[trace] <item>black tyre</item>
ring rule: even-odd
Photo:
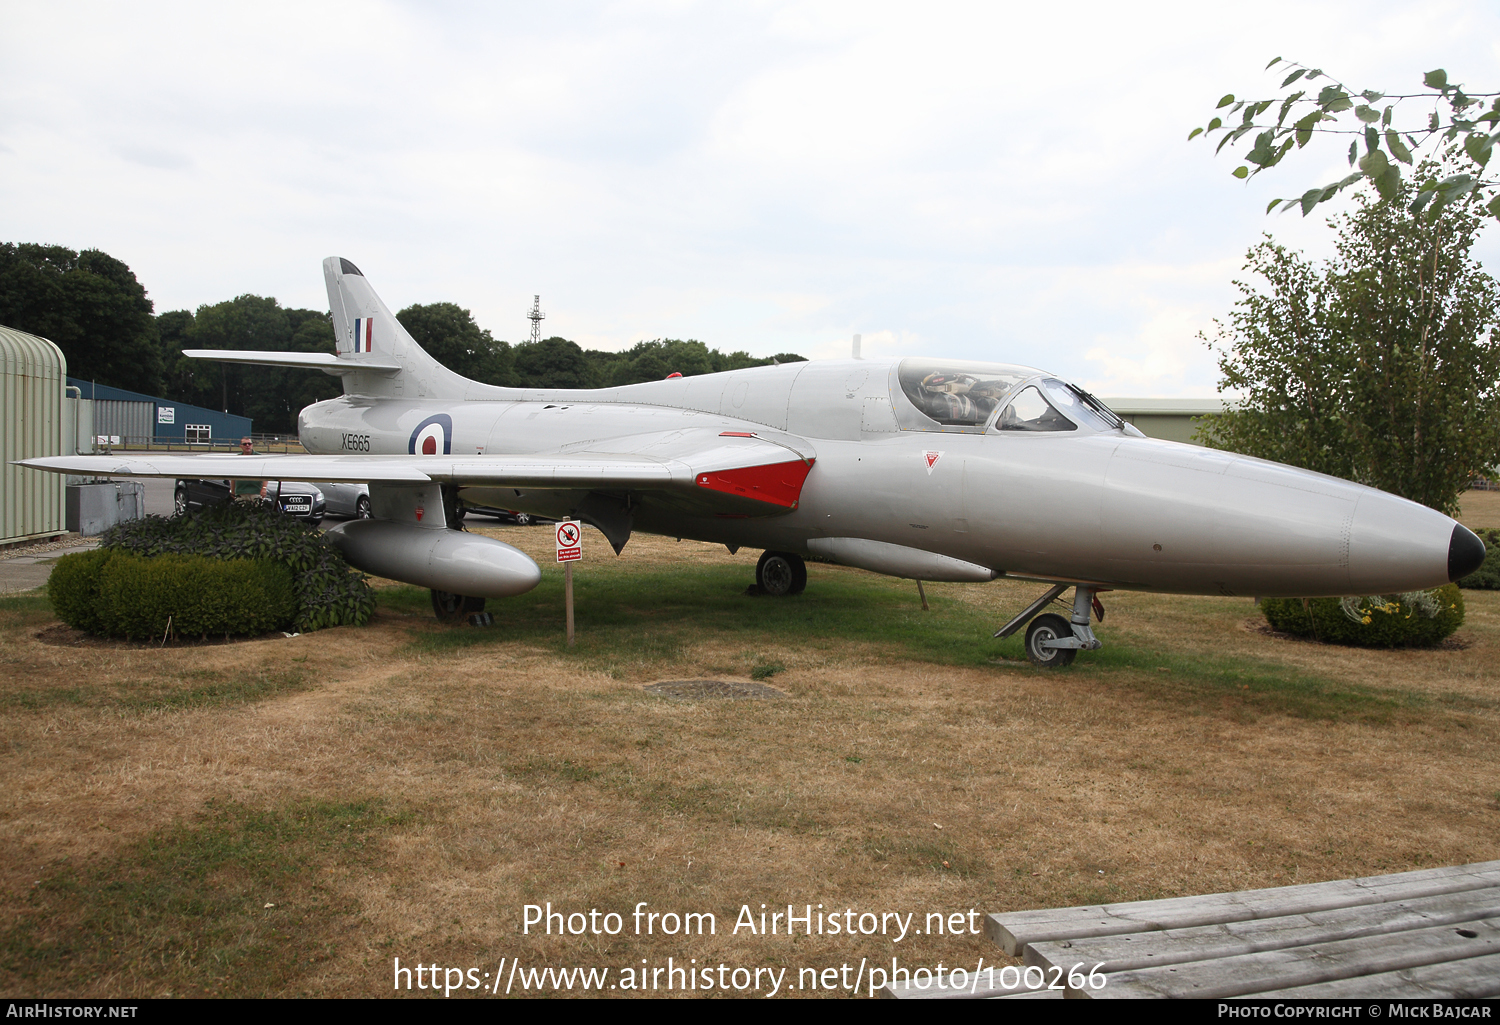
[[[430,592],[435,615],[440,621],[451,622],[464,622],[469,615],[483,611],[486,603],[485,598],[460,595],[435,589]]]
[[[357,519],[368,519],[372,516],[370,500],[367,496],[361,496],[358,500],[356,506],[355,514]]]
[[[519,512],[514,515],[514,520],[516,525],[525,526],[532,524],[532,519],[530,515],[523,512]]]
[[[180,516],[186,513],[188,508],[187,493],[185,488],[180,487],[176,489],[174,497],[174,515]]]
[[[789,553],[782,553],[790,562],[793,570],[793,581],[789,595],[798,595],[804,592],[807,584],[807,571],[805,562],[800,556]]]
[[[805,588],[807,579],[805,563],[800,556],[790,553],[765,551],[759,560],[756,571],[756,583],[765,594],[778,597],[800,594]]]
[[[1034,618],[1028,626],[1025,637],[1025,649],[1028,660],[1039,667],[1048,668],[1061,668],[1074,662],[1078,648],[1046,648],[1041,646],[1043,641],[1055,640],[1074,636],[1069,620],[1057,614],[1044,614]]]

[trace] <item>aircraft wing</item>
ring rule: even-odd
[[[96,476],[139,476],[197,479],[247,479],[381,483],[394,484],[434,481],[469,487],[501,487],[532,490],[637,491],[674,492],[723,511],[764,514],[795,509],[815,456],[807,441],[774,432],[720,432],[692,429],[610,438],[572,444],[556,452],[494,455],[273,455],[170,454],[67,456],[20,460],[19,465],[45,471]]]

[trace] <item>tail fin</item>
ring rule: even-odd
[[[344,377],[345,390],[413,398],[462,399],[471,382],[444,367],[423,350],[382,302],[358,267],[342,257],[330,257],[322,261],[339,358],[356,364],[365,360],[393,361],[401,366],[401,371],[378,382],[364,378]]]
[[[388,310],[356,266],[346,259],[330,256],[323,264],[338,354],[272,351],[183,349],[187,357],[223,362],[317,369],[341,377],[345,394],[379,397],[432,398],[442,400],[463,399],[472,388],[495,390],[475,383],[451,371],[425,352]]]

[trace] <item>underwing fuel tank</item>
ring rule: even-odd
[[[498,540],[471,533],[388,520],[350,520],[325,532],[325,536],[351,565],[364,572],[455,594],[487,598],[501,598],[525,593],[541,582],[539,566],[525,553]]]

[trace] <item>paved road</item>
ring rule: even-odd
[[[63,548],[53,549],[31,555],[22,555],[0,559],[0,594],[30,590],[45,585],[56,560],[67,553],[92,550],[96,544],[91,540],[85,543]]]

